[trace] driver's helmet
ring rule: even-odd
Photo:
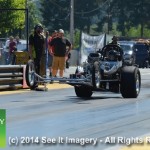
[[[117,59],[117,51],[115,50],[110,50],[108,54],[108,59],[111,61],[116,61]]]

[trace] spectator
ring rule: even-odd
[[[64,70],[65,66],[65,58],[69,53],[70,51],[72,46],[70,42],[67,38],[64,37],[64,30],[60,29],[59,30],[58,35],[59,36],[53,39],[52,40],[50,43],[51,44],[49,45],[54,47],[54,52],[53,52],[54,54],[52,66],[52,76],[56,76],[59,69],[59,76],[62,77],[63,77]],[[67,45],[68,47],[68,52],[66,49]]]
[[[19,36],[16,36],[15,39],[16,44],[17,48],[18,51],[19,49],[19,45],[21,44]]]
[[[10,64],[14,65],[15,63],[15,56],[14,52],[16,51],[16,42],[14,41],[14,37],[12,36],[10,36],[9,49],[9,50]]]
[[[45,64],[47,64],[43,61],[47,58],[43,58],[45,57],[45,38],[43,34],[43,28],[41,24],[37,24],[34,28],[34,33],[32,33],[29,37],[29,54],[31,59],[34,60],[36,73],[42,76],[46,74]],[[43,65],[45,66],[42,66]]]
[[[52,66],[54,51],[54,46],[51,47],[49,44],[53,39],[57,37],[57,30],[54,30],[52,34],[48,39],[48,65],[50,72],[50,76],[52,76]]]
[[[5,43],[4,51],[4,55],[5,65],[8,65],[10,63],[10,59],[9,55],[10,57],[9,52],[9,48],[10,38],[8,38]]]
[[[21,44],[19,36],[16,36],[15,39],[15,41],[17,45],[20,44]]]

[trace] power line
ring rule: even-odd
[[[79,15],[81,14],[85,15],[83,14],[88,14],[98,10],[102,7],[108,2],[112,0],[107,0],[102,4],[104,5],[101,5],[95,9],[85,12],[76,12],[74,13]]]
[[[52,0],[50,0],[50,2],[59,8],[64,11],[67,11],[68,13],[68,10],[66,10],[61,6],[56,3]]]
[[[54,19],[61,20],[62,21],[67,19],[70,15],[70,13],[68,13],[66,17],[62,18],[57,18],[57,17]]]
[[[105,3],[106,5],[108,1],[109,2],[112,0],[107,0],[102,4],[104,5],[101,5],[98,7],[94,9],[89,11],[79,12],[74,11],[75,14],[79,15],[83,14],[82,15],[91,13],[98,10],[103,7],[104,7]],[[68,10],[65,10],[64,7],[61,6],[57,4],[57,3],[52,0],[50,0],[50,2],[62,10],[68,12]]]

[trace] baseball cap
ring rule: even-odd
[[[59,33],[63,33],[64,35],[64,30],[63,29],[59,29]]]

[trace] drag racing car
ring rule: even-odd
[[[39,82],[41,82],[46,83],[51,81],[55,81],[68,84],[74,86],[74,89],[77,97],[81,97],[82,98],[87,97],[91,97],[94,91],[98,91],[100,93],[101,91],[106,92],[122,93],[121,94],[123,98],[135,98],[139,95],[141,86],[141,76],[138,67],[134,66],[130,66],[124,65],[123,58],[123,53],[121,48],[117,45],[107,45],[103,47],[103,48],[100,52],[92,53],[90,53],[88,57],[86,62],[85,62],[80,66],[78,66],[74,74],[70,74],[70,77],[66,78],[60,78],[54,77],[46,78],[39,76],[41,75],[36,74],[34,66],[34,62],[31,60],[27,63],[26,70],[26,79],[27,83],[30,88],[34,88],[37,84]]]

